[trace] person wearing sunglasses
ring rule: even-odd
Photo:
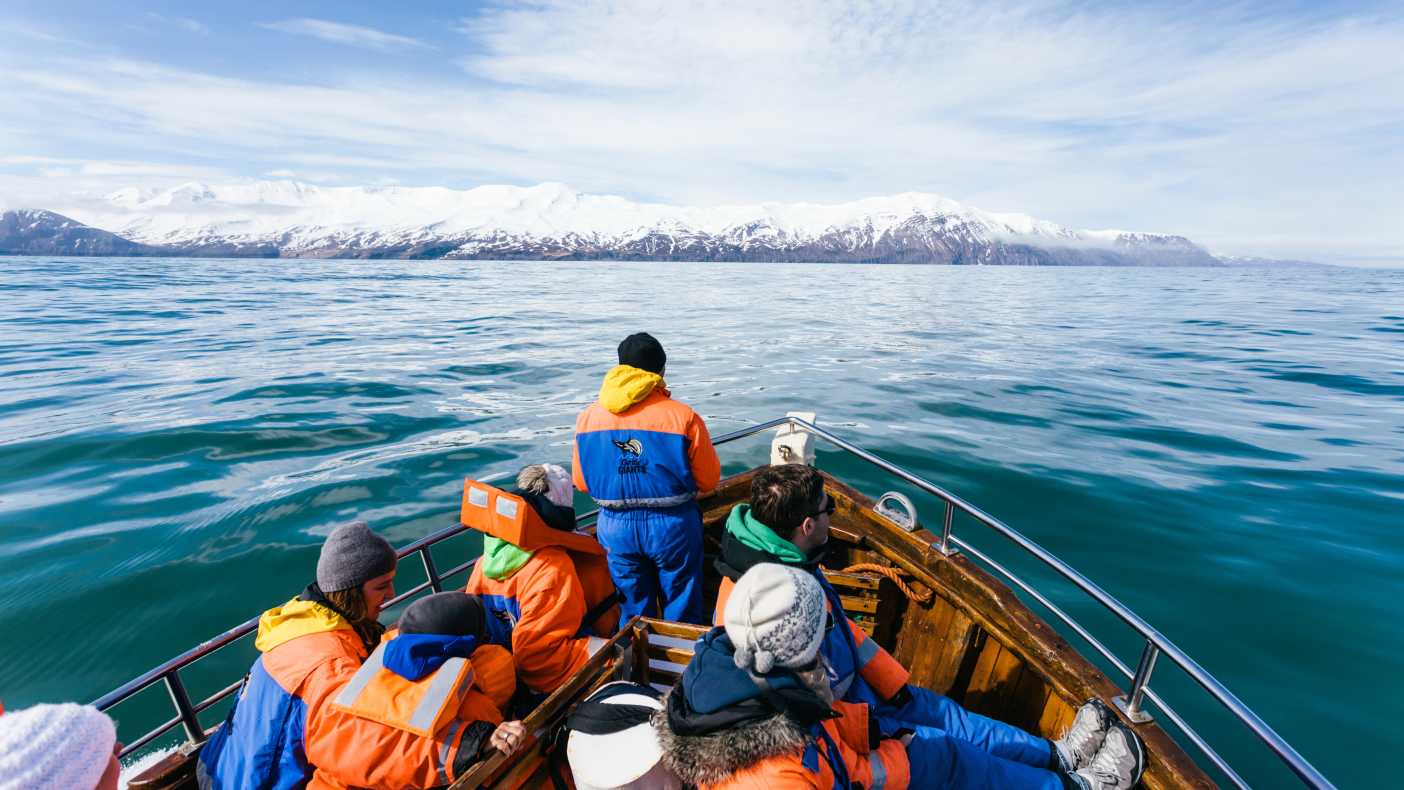
[[[1093,699],[1079,708],[1069,732],[1054,742],[999,721],[970,712],[945,696],[909,683],[909,671],[843,614],[841,599],[820,570],[836,505],[824,489],[820,472],[805,465],[791,464],[762,468],[752,480],[749,503],[735,506],[729,515],[716,568],[723,576],[713,620],[720,625],[735,582],[748,570],[762,563],[778,563],[806,571],[819,583],[833,617],[841,625],[825,633],[820,650],[827,665],[836,708],[848,716],[869,715],[882,735],[910,732],[931,743],[944,743],[947,737],[999,759],[1070,775],[1091,765],[1105,746],[1118,746],[1115,762],[1137,777],[1145,759],[1129,730],[1109,739],[1116,718],[1105,704]],[[1113,759],[1110,753],[1102,756],[1103,764]]]

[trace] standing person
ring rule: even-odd
[[[702,589],[703,529],[696,497],[715,489],[720,479],[720,464],[704,421],[691,407],[672,399],[663,378],[667,356],[657,340],[645,332],[627,336],[618,346],[618,364],[606,374],[597,400],[577,418],[573,477],[576,488],[590,495],[601,508],[596,533],[607,551],[608,567],[622,598],[622,622],[636,615],[658,616],[660,600],[664,619],[703,624]]]
[[[0,714],[0,790],[117,790],[121,769],[117,756],[121,749],[112,720],[92,706],[66,703],[36,705],[29,708]]]

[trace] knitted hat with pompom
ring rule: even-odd
[[[90,705],[67,704],[42,704],[0,715],[0,790],[93,790],[103,777],[111,761],[116,741],[115,727],[110,718]]]
[[[724,609],[724,627],[735,649],[734,660],[739,668],[764,674],[776,667],[799,668],[813,662],[823,638],[826,611],[824,594],[817,580],[810,573],[788,566],[766,563],[753,566],[736,583]]]

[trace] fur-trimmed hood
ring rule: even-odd
[[[653,714],[652,721],[657,733],[665,766],[687,785],[705,787],[719,784],[736,772],[771,757],[787,754],[801,755],[809,740],[807,733],[783,714],[778,712],[769,718],[738,724],[730,728],[703,735],[680,735],[674,729],[665,710]]]
[[[778,669],[756,679],[735,665],[734,648],[724,630],[717,627],[697,641],[693,657],[678,684],[668,693],[664,708],[652,717],[662,750],[664,763],[687,784],[702,786],[718,784],[737,771],[771,757],[787,754],[801,755],[810,740],[813,726],[838,714],[788,670]]]

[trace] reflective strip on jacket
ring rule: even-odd
[[[666,388],[659,386],[626,410],[616,414],[597,401],[577,417],[572,478],[577,489],[588,494],[603,507],[614,509],[675,507],[715,488],[720,480],[720,463],[703,419],[688,406],[671,398]]]
[[[898,693],[909,680],[910,674],[900,663],[850,619],[844,616],[842,620],[846,628],[835,627],[826,634],[820,649],[834,674],[830,679],[836,698],[873,705],[888,700]],[[840,596],[819,570],[815,574],[825,592],[829,611],[834,613],[836,621],[844,612]],[[722,577],[714,613],[714,624],[722,626],[725,606],[735,583],[730,578]]]
[[[475,650],[471,658],[449,658],[440,668],[418,680],[409,680],[386,668],[383,662],[385,645],[384,641],[331,702],[334,709],[426,737],[440,734],[451,720],[486,721],[494,725],[503,722],[502,712],[515,691],[515,670],[508,651],[496,645],[484,645]]]
[[[439,783],[440,766],[451,765],[466,742],[477,753],[469,726],[460,726],[447,738],[424,737],[335,709],[331,703],[357,673],[368,653],[348,622],[318,604],[297,600],[268,611],[261,620],[256,645],[264,651],[251,669],[248,681],[227,721],[208,738],[198,762],[197,777],[203,790],[293,790],[301,788],[392,788],[429,787]],[[472,731],[473,739],[487,740],[490,724]]]
[[[803,754],[784,754],[770,757],[733,774],[722,782],[707,786],[703,790],[843,790],[860,785],[867,790],[907,790],[910,782],[910,767],[904,746],[899,740],[883,739],[876,750],[869,750],[866,731],[854,741],[852,734],[857,728],[840,726],[841,719],[822,722],[822,734],[817,734]],[[837,748],[839,762],[835,766],[830,744]],[[839,702],[835,707],[847,717],[850,711]]]
[[[520,681],[537,693],[551,693],[588,661],[588,635],[612,636],[618,625],[619,607],[612,606],[585,628],[582,622],[590,608],[611,596],[615,590],[602,556],[579,554],[554,545],[537,549],[523,566],[502,580],[485,577],[482,563],[476,563],[464,591],[479,596],[488,612],[489,633],[492,642],[510,648]]]

